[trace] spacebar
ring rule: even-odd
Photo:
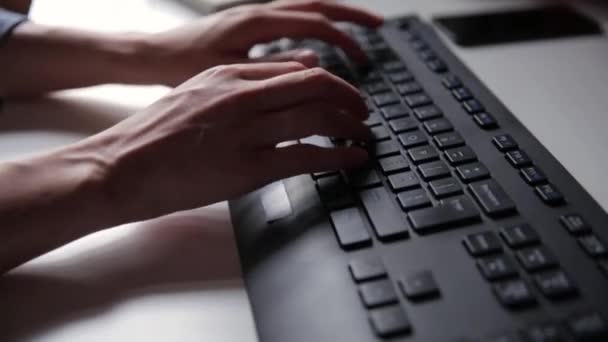
[[[409,218],[413,228],[417,232],[421,234],[427,233],[443,227],[449,227],[479,219],[480,215],[473,203],[469,198],[463,196],[459,197],[443,200],[437,206],[413,211],[409,213]]]
[[[383,187],[379,187],[362,191],[360,194],[361,200],[369,216],[375,231],[379,239],[384,240],[388,240],[401,237],[406,237],[408,234],[408,228],[407,218],[398,206],[390,193]]]

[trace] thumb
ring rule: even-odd
[[[258,58],[251,59],[250,62],[278,62],[295,61],[300,63],[308,67],[316,67],[319,63],[319,59],[313,50],[300,49],[298,50],[292,50],[278,53]]]

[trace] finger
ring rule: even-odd
[[[319,65],[319,59],[315,52],[311,50],[303,49],[297,49],[299,50],[294,50],[282,52],[258,58],[252,59],[249,61],[258,63],[261,62],[279,62],[294,61],[300,63],[308,68],[315,67]]]
[[[262,61],[259,63],[254,63],[234,65],[232,66],[238,69],[237,73],[240,78],[246,80],[263,80],[290,73],[306,70],[307,66],[302,63],[294,61],[282,62],[283,63],[268,61]]]
[[[309,13],[293,11],[273,10],[259,12],[249,17],[249,25],[243,25],[243,30],[248,31],[247,40],[244,44],[251,46],[261,42],[272,41],[283,37],[298,38],[315,38],[337,46],[340,48],[357,63],[366,63],[368,60],[366,55],[358,44],[347,34],[336,28],[328,18],[318,13]]]
[[[274,9],[290,10],[310,12],[319,13],[334,21],[352,22],[360,25],[374,28],[379,26],[384,22],[383,18],[363,9],[335,2],[318,0],[305,0],[303,1],[280,1],[271,5]]]
[[[346,147],[326,148],[305,144],[297,144],[275,149],[270,152],[264,161],[273,167],[274,178],[279,179],[301,174],[355,168],[367,162],[369,156],[366,150],[359,147]]]
[[[350,114],[361,120],[368,118],[368,110],[357,89],[341,79],[320,68],[314,68],[285,74],[259,82],[258,91],[247,92],[248,99],[243,100],[257,112],[276,111],[306,103],[317,102],[325,102],[333,107]]]
[[[334,108],[326,103],[319,102],[303,105],[276,113],[260,116],[248,123],[244,133],[246,140],[251,141],[257,146],[274,147],[279,143],[315,135],[367,141],[371,138],[371,131],[361,121],[352,116],[345,113],[340,113]]]

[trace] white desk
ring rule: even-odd
[[[118,227],[82,239],[37,259],[0,278],[0,339],[38,341],[256,341],[254,325],[243,284],[226,204],[220,204],[145,222]],[[608,58],[608,45],[604,37],[466,50],[456,49],[457,53],[560,160],[606,209],[608,205],[608,182],[602,181],[608,161],[591,158],[608,146],[608,95],[608,67],[600,68]],[[105,128],[165,93],[168,89],[161,87],[130,87],[110,85],[61,93],[47,99],[10,103],[0,118],[0,159],[7,159],[69,143]],[[195,17],[193,13],[166,0],[37,0],[33,6],[32,17],[43,22],[115,31],[133,30],[154,31],[171,27]],[[358,0],[353,2],[376,8],[380,13],[388,15],[415,9],[424,15],[525,4],[529,1],[421,0]]]

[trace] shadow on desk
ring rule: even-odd
[[[0,332],[4,341],[25,340],[39,333],[72,321],[94,316],[122,302],[142,296],[235,287],[239,285],[240,271],[226,205],[222,204],[175,214],[154,220],[115,228],[86,237],[14,270],[0,278]]]

